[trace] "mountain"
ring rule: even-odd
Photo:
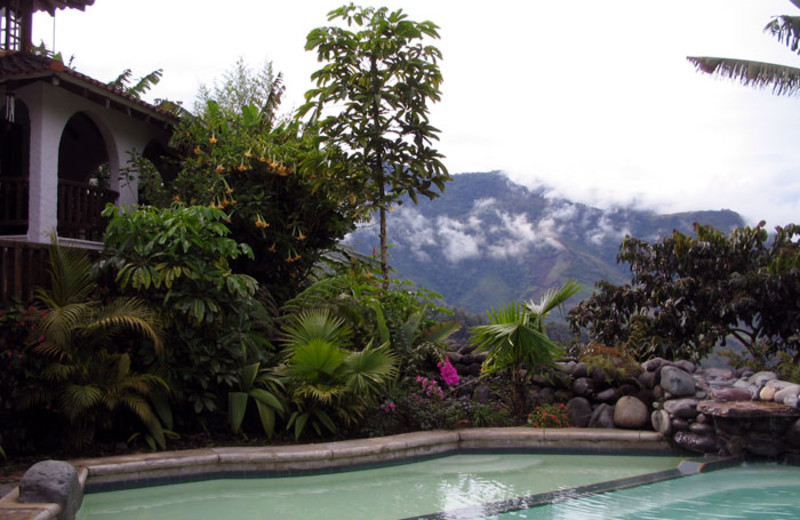
[[[543,189],[533,190],[515,183],[499,172],[455,174],[440,198],[432,200],[420,199],[418,206],[407,200],[388,215],[390,264],[399,279],[406,279],[441,294],[448,305],[483,314],[486,310],[512,301],[538,298],[544,290],[558,285],[571,278],[577,279],[585,288],[572,301],[576,303],[590,294],[596,282],[602,279],[622,284],[631,279],[627,265],[617,265],[616,257],[621,240],[627,235],[652,241],[669,234],[675,229],[690,233],[694,222],[713,225],[725,231],[744,225],[743,217],[730,210],[690,212],[666,215],[631,208],[601,209],[548,196]],[[356,231],[347,239],[347,244],[365,254],[371,254],[378,245],[377,224],[367,224]]]

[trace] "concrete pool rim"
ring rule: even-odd
[[[146,453],[100,458],[88,458],[69,461],[77,469],[80,482],[87,492],[216,478],[238,478],[254,476],[273,476],[340,471],[395,464],[452,454],[485,451],[503,451],[565,453],[651,454],[679,455],[659,433],[650,431],[595,429],[535,429],[527,427],[481,428],[444,431],[415,432],[386,437],[283,446],[245,447],[226,447]],[[18,503],[18,489],[0,499],[0,519],[45,520],[57,518],[61,507],[55,504]],[[715,469],[714,464],[734,464],[741,460],[693,462],[694,466],[673,470],[681,474],[662,478],[674,478],[683,474]],[[626,485],[639,485],[640,480]],[[602,490],[586,491],[596,493]]]

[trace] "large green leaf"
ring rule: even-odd
[[[228,397],[228,418],[231,429],[235,434],[239,432],[244,418],[248,402],[249,396],[247,393],[241,392],[229,392]]]

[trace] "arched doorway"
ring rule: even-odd
[[[13,95],[7,97],[7,102],[2,111],[3,117],[0,121],[0,235],[23,235],[27,233],[28,226],[29,206],[28,198],[29,188],[30,123],[28,109],[24,103],[15,99]],[[13,103],[13,110],[9,110],[8,100]]]
[[[58,235],[62,237],[96,241],[102,241],[106,223],[100,215],[107,202],[115,202],[119,193],[110,189],[109,166],[109,157],[105,142],[99,129],[89,116],[83,113],[77,113],[69,119],[63,131],[59,145],[58,166]]]

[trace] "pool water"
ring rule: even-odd
[[[214,480],[86,494],[77,520],[174,520],[178,519],[241,520],[275,519],[330,520],[348,519],[394,520],[478,506],[470,514],[480,516],[480,504],[495,503],[520,497],[673,469],[677,467],[681,459],[677,457],[652,456],[523,454],[461,454],[405,464],[370,469],[304,476]]]
[[[769,464],[747,464],[740,467],[725,469],[613,492],[568,500],[561,502],[489,517],[490,520],[510,520],[525,519],[548,520],[682,520],[690,519],[715,520],[763,520],[800,519],[800,467]]]

